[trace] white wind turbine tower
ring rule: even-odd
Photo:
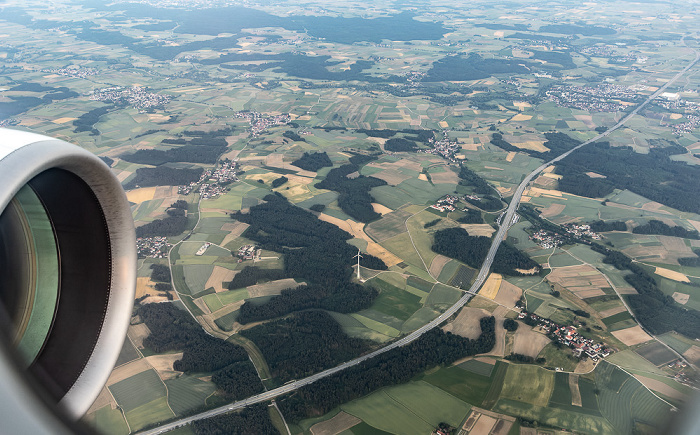
[[[360,271],[360,258],[362,258],[362,256],[360,252],[360,249],[358,249],[358,253],[352,258],[357,258],[357,279],[360,280],[361,280]]]

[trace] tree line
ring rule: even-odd
[[[300,278],[308,281],[309,285],[301,288],[283,290],[281,295],[274,296],[266,304],[258,305],[247,302],[241,307],[238,321],[242,323],[279,316],[297,310],[311,308],[322,308],[334,311],[349,312],[368,307],[376,295],[376,291],[351,282],[351,263],[357,249],[346,243],[353,236],[334,225],[320,220],[312,213],[290,203],[280,194],[272,194],[265,197],[265,203],[254,206],[245,214],[239,212],[232,214],[232,218],[250,224],[243,236],[258,243],[262,248],[282,253],[284,257],[284,273],[287,277]],[[361,263],[365,267],[382,270],[387,268],[383,261],[369,254],[364,254]],[[256,281],[263,271],[245,270],[244,278],[250,279],[244,283],[252,282],[248,275],[255,275]],[[237,286],[243,282],[235,281]]]
[[[292,165],[296,166],[304,170],[315,172],[324,167],[330,167],[334,165],[325,151],[321,152],[311,153],[305,152],[300,158],[292,162]]]
[[[192,182],[195,182],[199,180],[203,171],[203,168],[182,169],[163,166],[159,166],[154,168],[141,168],[137,169],[135,175],[128,183],[124,184],[124,189],[128,190],[138,187],[167,186],[172,186],[187,185]]]
[[[449,228],[437,231],[434,235],[434,242],[431,249],[435,252],[461,261],[474,268],[479,269],[485,259],[492,242],[490,238],[482,236],[470,236],[464,228]],[[492,270],[497,273],[513,276],[519,276],[529,274],[518,271],[534,269],[539,272],[540,268],[538,263],[528,257],[507,242],[503,242],[496,253],[492,266]]]
[[[481,333],[477,339],[472,340],[434,328],[407,345],[393,349],[345,370],[317,381],[301,388],[278,402],[285,417],[294,422],[307,418],[324,414],[342,404],[365,395],[380,388],[407,382],[416,375],[438,365],[445,365],[465,357],[491,351],[495,343],[495,317],[485,317],[480,320]]]
[[[362,155],[356,155],[350,158],[350,163],[341,166],[333,169],[329,172],[324,180],[314,186],[317,188],[331,190],[338,192],[338,205],[344,212],[354,219],[361,222],[370,222],[381,217],[379,213],[375,212],[372,206],[374,199],[369,192],[372,188],[379,186],[386,185],[386,181],[377,178],[360,175],[348,179],[348,175],[359,171],[361,166],[375,158]]]
[[[228,413],[201,420],[192,421],[192,427],[196,435],[248,435],[271,434],[279,433],[272,423],[268,410],[267,405],[261,403],[248,406],[238,411]]]
[[[631,231],[636,234],[645,234],[662,235],[699,240],[700,236],[696,230],[690,231],[680,226],[670,226],[661,221],[652,219],[645,224],[636,227]]]
[[[211,336],[205,333],[186,311],[180,310],[170,303],[145,304],[138,309],[137,314],[152,333],[144,341],[144,345],[158,353],[173,351],[183,351],[182,359],[175,361],[173,369],[188,373],[213,372],[212,380],[224,393],[228,399],[233,400],[245,398],[263,391],[263,386],[252,363],[243,347]]]
[[[356,357],[370,349],[372,341],[348,337],[336,320],[325,311],[315,310],[298,312],[285,318],[261,324],[250,329],[241,330],[240,334],[254,342],[263,354],[276,380],[281,383],[306,377]]]
[[[665,295],[659,288],[654,278],[639,265],[621,252],[612,250],[595,243],[592,248],[596,251],[605,255],[603,261],[614,266],[620,270],[628,270],[633,273],[625,275],[624,279],[639,293],[626,296],[629,306],[633,311],[637,320],[648,330],[654,334],[661,334],[673,330],[690,338],[700,338],[700,314],[696,311],[687,309],[676,304],[672,297]]]

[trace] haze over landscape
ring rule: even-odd
[[[54,0],[9,0],[0,5],[0,126],[61,138],[98,155],[121,181],[133,210],[139,255],[136,299],[127,339],[106,386],[82,421],[100,433],[381,435],[386,434],[533,435],[567,433],[596,434],[661,434],[696,396],[700,381],[700,122],[700,3],[696,1],[413,1]]]

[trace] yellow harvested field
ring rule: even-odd
[[[642,330],[642,329],[638,324],[636,326],[612,332],[613,337],[614,336],[623,343],[628,346],[632,346],[638,344],[646,342],[652,339],[652,337]]]
[[[114,369],[110,375],[107,381],[106,386],[110,386],[118,382],[140,373],[151,369],[151,367],[145,359],[141,358],[122,365]]]
[[[617,314],[621,312],[627,311],[625,307],[626,306],[621,305],[620,306],[601,311],[599,313],[602,319],[603,318],[609,317],[616,314]]]
[[[247,287],[249,293],[249,297],[253,298],[265,296],[279,295],[282,290],[289,288],[295,288],[301,285],[306,285],[303,283],[297,283],[293,278],[289,278],[280,280],[272,281],[263,284],[259,284]]]
[[[508,162],[512,162],[514,158],[517,153],[515,152],[509,152],[507,156],[506,157],[506,161]]]
[[[503,280],[501,283],[497,296],[495,298],[495,302],[507,307],[511,308],[515,307],[516,302],[520,300],[523,292],[521,288],[507,281]]]
[[[441,128],[448,128],[449,126],[449,124],[445,121],[440,121],[439,124]]]
[[[137,277],[135,298],[140,298],[146,295],[156,295],[157,293],[154,288],[155,283],[151,279],[150,277]]]
[[[477,421],[470,432],[470,434],[489,434],[497,422],[498,420],[490,416],[484,415],[482,414]]]
[[[519,321],[518,320],[519,326],[515,332],[513,352],[529,356],[535,358],[551,340],[545,335],[533,330],[533,328]]]
[[[228,282],[232,280],[235,275],[235,271],[219,266],[214,266],[214,268],[204,287],[206,289],[212,287],[214,288],[216,292],[222,292],[228,290],[223,287],[223,282]]]
[[[175,361],[182,359],[183,353],[179,351],[179,353],[149,356],[145,358],[150,365],[157,371],[162,380],[172,379],[183,373],[179,371],[177,371],[172,367]]]
[[[532,115],[527,115],[519,113],[518,113],[510,120],[515,121],[527,121],[531,119],[532,119]]]
[[[550,172],[542,174],[544,175],[541,176],[547,178],[554,180],[559,180],[563,178],[563,176],[561,175]]]
[[[158,303],[159,303],[168,301],[167,297],[163,296],[149,296],[140,302],[143,304]]]
[[[699,361],[700,363],[700,347],[694,345],[689,349],[683,353],[683,356],[690,362],[694,364],[698,364]]]
[[[65,117],[61,117],[63,118],[58,118],[52,121],[55,124],[62,124],[76,120],[78,118]]]
[[[635,374],[635,378],[648,388],[669,397],[683,401],[687,400],[688,396],[668,385],[658,380],[646,377],[641,375]]]
[[[377,203],[371,203],[373,210],[378,213],[382,215],[389,213],[391,213],[393,210],[381,204]]]
[[[193,301],[198,308],[203,312],[206,314],[211,314],[211,310],[209,308],[206,304],[204,300],[200,297],[201,298],[194,299]]]
[[[503,279],[502,275],[495,273],[491,273],[488,277],[486,281],[479,292],[481,296],[494,300],[497,295]]]
[[[434,257],[431,263],[429,268],[431,276],[435,277],[439,276],[439,275],[443,268],[451,259],[448,257],[439,254]]]
[[[460,227],[465,229],[469,234],[471,236],[481,236],[490,237],[496,230],[488,224],[461,224]]]
[[[241,222],[231,223],[227,223],[222,226],[222,230],[229,231],[229,234],[226,235],[221,243],[221,246],[224,246],[234,240],[241,236],[241,235],[249,226],[249,224]]]
[[[610,285],[604,275],[591,266],[587,265],[570,266],[557,268],[547,276],[547,280],[553,283],[561,285],[572,292],[581,299],[605,295],[603,288],[609,288]]]
[[[604,175],[603,175],[593,172],[587,172],[585,173],[588,177],[593,178],[608,178]]]
[[[571,393],[571,398],[572,396],[571,403],[572,405],[582,407],[582,401],[579,384],[579,374],[569,373],[569,385]]]
[[[503,322],[505,318],[505,316],[508,312],[507,308],[501,306],[497,306],[493,313],[494,318],[495,316],[495,344],[492,350],[486,354],[499,357],[505,357],[506,335],[506,331],[503,326]]]
[[[146,201],[154,199],[154,196],[156,191],[156,187],[145,187],[136,189],[126,192],[126,194],[128,201],[134,203],[139,204]]]
[[[117,405],[109,391],[106,387],[103,387],[100,393],[87,412],[86,415],[90,414],[103,407],[108,406],[115,410]]]
[[[525,149],[540,152],[546,152],[550,150],[544,146],[544,142],[540,141],[536,141],[532,141],[518,142],[511,142],[511,144],[521,149]]]
[[[596,364],[596,363],[591,360],[593,359],[587,358],[586,359],[579,362],[574,370],[574,373],[584,374],[585,373],[589,373],[595,368]]]
[[[563,197],[563,193],[561,191],[549,189],[543,189],[535,187],[531,187],[533,188],[530,188],[530,196],[534,196],[536,197],[542,195],[546,196],[559,197]]]
[[[351,220],[344,220],[322,213],[321,212],[319,219],[333,224],[337,226],[341,229],[347,231],[356,238],[357,238],[367,241],[367,253],[375,256],[383,260],[389,267],[397,264],[403,261],[403,260],[390,252],[374,241],[364,232],[363,228],[364,224],[358,223]]]
[[[362,420],[350,414],[349,414],[342,411],[332,418],[323,422],[318,423],[310,427],[310,430],[313,435],[336,435],[341,433],[362,422]]]
[[[689,283],[690,281],[688,277],[684,274],[664,268],[656,267],[655,272],[656,274],[669,279],[680,282]]]
[[[476,339],[481,334],[480,319],[484,317],[491,316],[491,313],[483,309],[470,307],[463,307],[460,312],[453,322],[450,323],[443,328],[444,331],[453,333],[469,339]]]
[[[684,305],[689,301],[691,295],[687,294],[678,292],[674,292],[672,296],[673,299],[678,303]]]
[[[128,336],[136,347],[140,349],[144,348],[143,344],[143,340],[151,334],[150,329],[143,323],[135,325],[130,325],[128,328]]]
[[[683,116],[682,114],[674,113],[670,115],[669,118],[673,120],[681,119]]]
[[[544,208],[541,212],[542,217],[548,218],[559,215],[564,210],[566,206],[565,204],[557,203],[553,203],[548,206],[549,207]]]
[[[418,179],[424,181],[429,181],[426,174],[422,173],[418,175]]]
[[[523,101],[513,101],[513,105],[521,110],[523,110],[523,108],[531,107],[531,104]]]

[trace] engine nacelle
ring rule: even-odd
[[[129,204],[119,181],[104,162],[89,152],[63,141],[36,134],[0,128],[0,329],[3,333],[0,342],[0,420],[6,433],[34,433],[27,425],[40,424],[49,432],[57,432],[49,411],[45,421],[37,416],[42,406],[48,411],[55,405],[69,419],[76,420],[86,412],[103,387],[117,359],[127,331],[133,305],[136,273],[136,256],[134,227]],[[14,421],[22,431],[12,431]]]

